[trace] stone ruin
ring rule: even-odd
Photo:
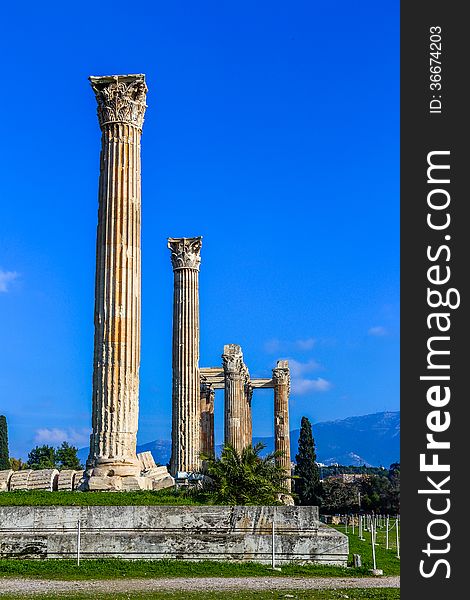
[[[220,367],[199,368],[199,272],[202,237],[168,239],[174,275],[172,365],[172,446],[170,472],[164,467],[157,467],[147,454],[136,455],[139,408],[139,378],[141,335],[141,174],[140,143],[146,107],[147,87],[144,74],[89,77],[97,102],[98,121],[102,132],[98,197],[94,325],[94,360],[92,394],[92,429],[89,454],[82,478],[68,471],[45,473],[26,471],[0,475],[0,490],[7,489],[153,490],[174,485],[173,476],[195,472],[201,469],[201,454],[214,456],[214,395],[216,389],[225,389],[225,440],[239,450],[252,443],[252,417],[251,406],[253,390],[270,387],[274,392],[274,416],[275,449],[284,452],[280,462],[289,477],[291,472],[289,430],[289,403],[290,375],[287,361],[278,361],[270,379],[252,379],[244,362],[241,347],[233,343],[225,346]]]
[[[76,490],[84,471],[69,470],[45,469],[36,470],[26,469],[17,471],[8,470],[0,471],[0,491],[32,491],[36,490],[51,491],[71,491]]]

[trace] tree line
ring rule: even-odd
[[[275,504],[281,502],[281,496],[289,494],[287,483],[291,478],[293,491],[292,495],[296,504],[319,506],[322,513],[329,514],[368,511],[399,514],[400,505],[400,463],[393,463],[388,470],[381,467],[360,467],[335,465],[330,467],[319,467],[316,461],[316,452],[311,423],[308,418],[302,416],[298,447],[293,471],[289,476],[279,464],[280,452],[273,452],[264,457],[260,455],[264,447],[263,443],[248,447],[239,452],[230,445],[225,445],[219,457],[204,457],[202,474],[206,476],[204,485],[194,490],[196,494],[205,496],[208,502],[224,504]],[[8,457],[8,437],[5,417],[0,415],[0,470],[11,468],[15,470],[24,468],[39,469],[53,468],[79,470],[83,468],[77,456],[77,448],[64,442],[56,448],[47,445],[37,446],[30,451],[27,462]],[[350,478],[341,477],[346,474],[355,476]]]
[[[84,468],[77,455],[78,449],[64,441],[61,445],[55,447],[47,445],[36,446],[29,452],[27,461],[23,461],[19,459],[9,456],[8,441],[8,431],[6,417],[0,414],[0,470],[5,470],[9,469],[16,470],[31,469],[35,470],[55,468],[59,470],[68,469],[80,470]]]

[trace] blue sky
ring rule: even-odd
[[[0,103],[2,114],[0,229],[0,411],[8,418],[11,455],[24,456],[35,443],[60,443],[64,438],[79,446],[87,445],[90,424],[93,339],[94,263],[100,138],[95,101],[87,76],[145,72],[149,89],[142,143],[142,346],[139,442],[170,437],[172,273],[166,237],[203,235],[201,278],[201,366],[218,366],[224,343],[240,343],[252,376],[267,377],[278,358],[290,358],[293,378],[290,426],[297,428],[303,414],[315,422],[399,408],[399,2],[297,1],[224,2],[183,0],[176,2],[125,2],[29,3],[5,8],[0,47],[3,87]],[[272,434],[272,397],[266,390],[254,395],[254,434]],[[216,399],[218,441],[222,433],[222,397]]]

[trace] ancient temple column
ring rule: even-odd
[[[274,424],[275,450],[283,453],[282,457],[279,459],[279,463],[285,470],[288,475],[291,476],[290,440],[289,421],[289,405],[290,383],[290,372],[287,360],[279,360],[276,366],[273,370],[274,398]],[[289,490],[291,490],[291,480],[289,479],[286,484]]]
[[[247,438],[247,404],[246,385],[249,380],[248,370],[243,362],[243,355],[240,346],[235,344],[224,345],[224,352],[222,356],[225,382],[224,393],[225,404],[224,417],[224,433],[225,443],[232,445],[239,453],[245,447]]]
[[[213,457],[215,453],[214,434],[214,409],[215,391],[211,385],[203,382],[202,381],[200,389],[200,453],[206,456]]]
[[[245,384],[245,404],[244,427],[244,431],[245,437],[244,442],[244,446],[252,445],[253,440],[252,439],[253,436],[252,431],[252,404],[253,388],[249,382]]]
[[[144,75],[89,77],[98,105],[98,120],[102,132],[100,165],[98,222],[96,253],[94,362],[92,408],[92,431],[87,469],[88,476],[95,477],[135,476],[140,474],[139,462],[136,457],[136,437],[138,425],[138,405],[141,323],[141,178],[140,141],[144,117],[147,88]]]
[[[174,274],[173,335],[172,367],[173,371],[172,396],[172,453],[170,470],[173,475],[179,472],[192,472],[200,468],[200,390],[199,367],[199,295],[198,282],[202,237],[194,238],[169,238],[168,246],[171,251],[171,257]]]

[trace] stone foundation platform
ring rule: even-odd
[[[276,565],[280,565],[292,562],[346,565],[348,554],[348,537],[318,521],[318,507],[268,506],[259,507],[195,506],[95,506],[73,507],[56,506],[0,507],[0,558],[74,558],[77,554],[77,527],[80,520],[81,537],[80,558],[167,559],[232,561],[253,561],[271,565],[272,555],[272,524],[274,519]]]

